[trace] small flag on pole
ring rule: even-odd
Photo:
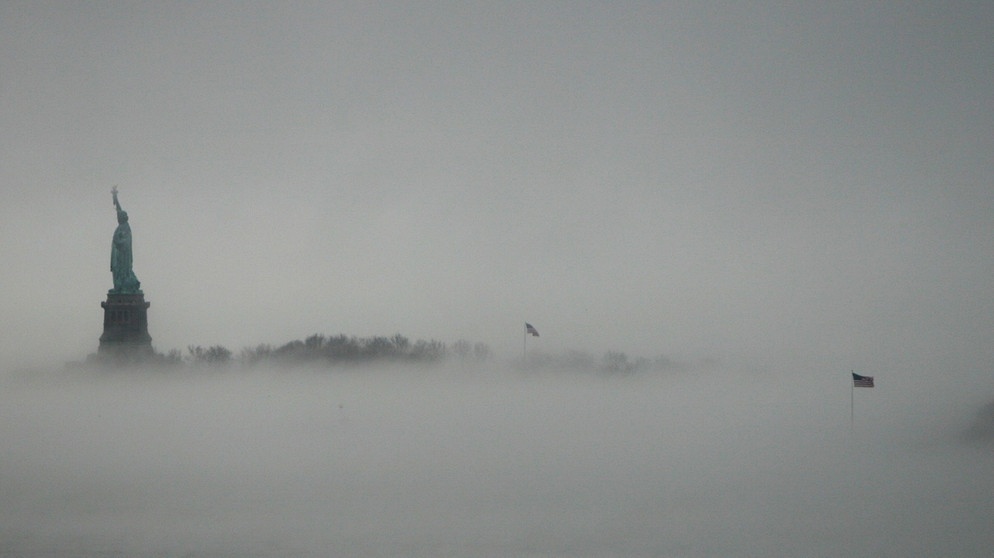
[[[853,383],[854,387],[873,388],[874,386],[874,378],[871,376],[862,376],[852,372],[853,379]]]
[[[540,337],[538,332],[531,324],[525,323],[526,333],[536,337]]]

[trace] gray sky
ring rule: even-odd
[[[812,371],[989,373],[994,327],[994,157],[994,5],[985,2],[725,3],[695,1],[638,3],[189,3],[7,2],[0,4],[0,234],[3,325],[0,353],[13,361],[81,359],[98,345],[115,217],[109,190],[117,184],[134,233],[135,269],[150,303],[150,331],[158,351],[219,343],[234,349],[324,333],[486,341],[503,357],[520,352],[524,320],[543,333],[532,345],[547,351],[616,349],[643,356],[739,357]]]

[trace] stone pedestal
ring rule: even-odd
[[[107,300],[100,305],[104,308],[104,320],[103,333],[100,338],[98,354],[103,357],[108,357],[132,359],[147,357],[154,355],[147,323],[147,313],[150,303],[145,301],[143,293],[127,294],[108,293]]]

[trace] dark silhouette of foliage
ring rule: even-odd
[[[440,363],[451,357],[457,357],[461,363],[483,363],[495,358],[492,349],[485,343],[458,339],[450,347],[441,341],[420,339],[412,342],[404,335],[360,337],[341,334],[332,336],[313,334],[301,340],[293,340],[276,347],[266,344],[243,348],[236,359],[228,349],[219,345],[207,347],[190,345],[185,360],[179,351],[171,351],[168,355],[158,355],[158,363],[180,365],[184,360],[192,365],[218,367],[236,362],[245,367],[268,364],[279,366],[318,366],[359,365],[365,363],[394,363],[433,364]],[[669,372],[683,371],[697,367],[659,356],[652,360],[640,357],[632,359],[624,352],[608,351],[599,359],[584,351],[572,350],[560,355],[531,351],[516,365],[531,371],[547,370],[573,373],[580,372],[618,375],[652,371]]]
[[[398,333],[390,337],[378,336],[363,338],[341,334],[334,336],[315,334],[301,340],[291,341],[274,349],[267,345],[259,345],[255,349],[247,348],[243,349],[240,355],[241,363],[248,365],[270,362],[286,365],[315,363],[338,364],[351,364],[376,361],[417,362],[427,363],[440,361],[447,356],[448,350],[444,343],[434,340],[418,340],[412,344],[409,339]]]
[[[446,356],[447,350],[444,343],[434,340],[430,341],[418,340],[412,348],[408,356],[411,360],[428,362],[432,362],[440,360]]]
[[[223,346],[216,345],[206,348],[199,346],[188,346],[189,358],[196,364],[203,364],[216,366],[228,364],[231,360],[232,352]]]
[[[239,355],[238,360],[247,365],[253,365],[272,358],[273,350],[271,346],[267,344],[258,344],[255,349],[243,348]]]

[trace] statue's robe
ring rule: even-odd
[[[140,283],[133,271],[132,239],[130,226],[127,221],[120,222],[113,236],[110,266],[113,276],[114,292],[125,293],[135,293],[139,291]]]

